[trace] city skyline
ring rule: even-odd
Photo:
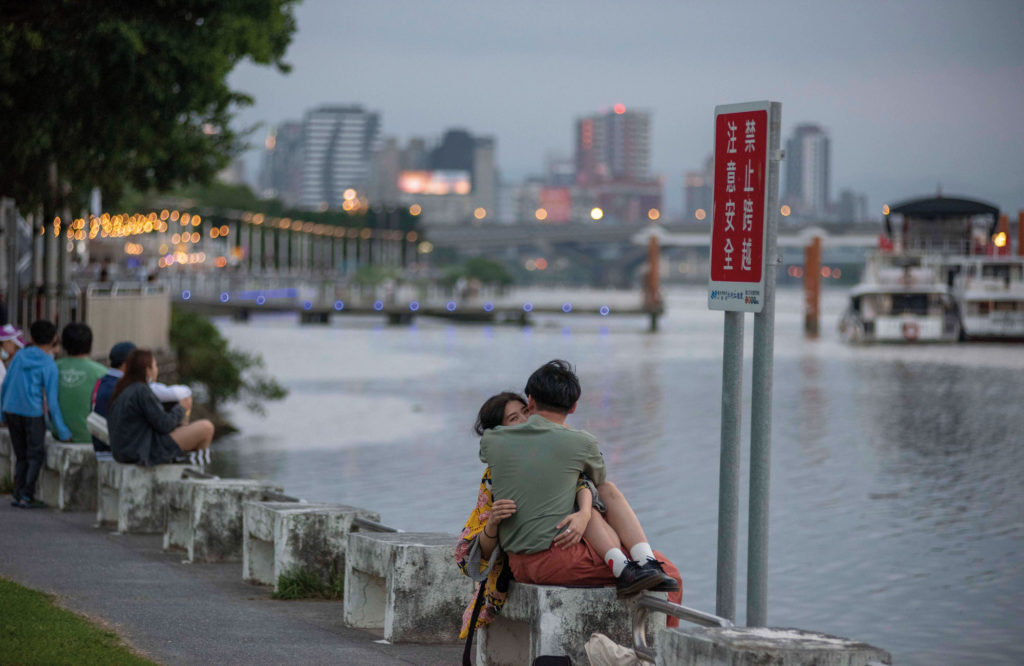
[[[683,173],[698,169],[710,150],[714,104],[770,97],[783,103],[783,138],[802,122],[821,125],[832,139],[832,186],[868,193],[871,215],[879,215],[882,203],[941,191],[987,200],[1009,212],[1024,207],[1024,134],[1016,121],[1024,102],[1024,48],[1019,39],[1024,11],[1017,3],[995,2],[978,5],[917,2],[826,7],[809,14],[796,4],[768,8],[755,4],[621,7],[599,3],[525,4],[510,12],[484,6],[446,15],[432,7],[389,3],[327,3],[311,0],[297,8],[298,32],[286,58],[295,68],[286,76],[242,64],[232,76],[232,84],[254,96],[256,105],[239,113],[238,126],[275,125],[322,104],[360,104],[381,112],[382,134],[405,139],[454,126],[497,137],[499,166],[506,181],[544,172],[545,155],[571,155],[576,118],[619,103],[652,111],[651,171],[664,177],[665,209],[681,214]],[[729,50],[720,30],[743,47]],[[344,22],[344,40],[330,38]]]

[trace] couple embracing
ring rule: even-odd
[[[683,593],[678,569],[651,548],[637,517],[619,489],[606,478],[605,464],[596,439],[590,433],[565,426],[566,418],[576,410],[581,391],[579,381],[569,363],[554,359],[532,373],[525,388],[526,399],[515,393],[501,393],[487,400],[480,410],[475,429],[480,436],[480,459],[489,466],[484,473],[476,506],[460,536],[455,558],[462,572],[481,583],[475,603],[465,610],[461,637],[471,634],[470,627],[480,627],[492,621],[504,603],[511,578],[523,583],[570,586],[616,586],[620,598],[649,590],[668,592],[669,600],[679,604]]]

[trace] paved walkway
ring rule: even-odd
[[[10,496],[0,496],[0,574],[25,586],[55,594],[67,608],[101,621],[154,661],[166,664],[356,664],[360,665],[421,664],[452,664],[461,662],[461,646],[390,645],[375,642],[382,636],[343,626],[341,602],[271,600],[269,589],[247,584],[241,581],[241,564],[183,564],[181,552],[162,552],[162,536],[120,535],[94,527],[94,514],[16,509],[10,506]]]

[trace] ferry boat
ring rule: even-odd
[[[959,340],[961,332],[959,312],[948,285],[943,282],[936,268],[924,265],[920,256],[888,256],[880,254],[869,260],[862,281],[851,290],[849,304],[841,319],[839,328],[842,339],[851,343],[892,342],[953,342]]]
[[[963,339],[1024,340],[1024,258],[1005,256],[969,256],[946,264],[948,271],[953,274],[953,294],[959,305]]]
[[[1001,244],[997,247],[993,241],[1000,218],[998,207],[966,198],[943,197],[941,191],[934,197],[909,200],[885,209],[885,231],[879,238],[879,253],[868,261],[863,281],[850,292],[850,304],[840,322],[841,337],[850,342],[897,341],[956,341],[970,337],[1017,337],[1024,326],[1024,303],[1020,291],[1024,284],[1020,276],[1022,261],[1007,256],[1007,233],[1001,232]]]

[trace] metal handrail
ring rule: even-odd
[[[265,501],[284,502],[301,502],[301,499],[274,491],[268,491],[263,494]]]
[[[730,620],[677,604],[652,596],[644,594],[636,601],[636,607],[633,613],[633,646],[637,657],[652,663],[655,661],[655,650],[647,645],[646,626],[648,616],[651,611],[661,612],[700,626],[727,628],[735,626]]]
[[[182,478],[189,478],[203,480],[219,479],[218,476],[209,474],[199,470],[191,468],[186,468],[182,474]]]
[[[403,531],[399,529],[388,526],[381,523],[360,517],[355,517],[353,523],[361,528],[377,532],[394,533],[399,533]]]

